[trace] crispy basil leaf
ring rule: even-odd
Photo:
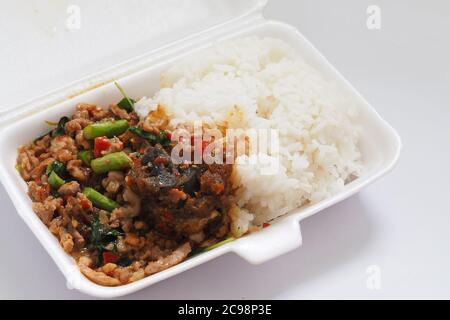
[[[65,124],[70,120],[68,117],[64,116],[59,121],[56,128],[52,133],[52,137],[55,137],[60,136],[65,134]]]

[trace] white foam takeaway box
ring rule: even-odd
[[[302,242],[300,227],[301,220],[351,196],[389,171],[398,159],[402,143],[395,130],[377,114],[375,110],[315,48],[297,29],[284,23],[266,20],[262,13],[266,0],[240,1],[195,1],[195,10],[202,13],[201,17],[193,17],[188,5],[180,9],[176,1],[161,1],[159,9],[166,13],[177,12],[173,21],[178,26],[172,30],[169,25],[152,33],[147,52],[134,57],[116,54],[123,58],[122,62],[73,82],[62,88],[0,113],[0,144],[2,149],[0,178],[18,213],[36,236],[73,287],[92,296],[105,297],[115,297],[128,294],[146,287],[229,252],[234,252],[252,264],[258,264],[283,254],[300,246]],[[120,94],[112,82],[119,81],[131,97],[151,96],[159,87],[159,75],[176,60],[199,49],[209,46],[215,41],[249,35],[266,36],[279,38],[293,46],[305,59],[328,79],[334,81],[351,96],[358,108],[362,127],[360,143],[364,164],[364,172],[360,177],[345,186],[343,191],[321,202],[297,209],[278,219],[269,227],[226,244],[208,252],[193,257],[171,268],[133,283],[117,287],[100,286],[90,281],[79,272],[73,259],[65,253],[58,242],[32,210],[26,184],[15,169],[17,147],[44,133],[48,128],[44,121],[58,119],[73,112],[73,107],[79,102],[90,102],[105,106],[120,99]],[[75,64],[71,66],[75,73],[78,67],[89,73],[93,68]],[[62,50],[70,44],[61,40],[58,44]]]

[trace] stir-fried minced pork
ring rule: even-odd
[[[74,257],[82,273],[95,283],[107,286],[116,286],[136,281],[180,263],[192,254],[223,239],[230,233],[231,165],[211,165],[186,162],[175,164],[170,156],[173,145],[166,127],[168,120],[159,108],[141,121],[131,107],[121,102],[104,109],[92,104],[78,104],[71,118],[63,117],[49,133],[18,149],[17,169],[26,182],[33,209],[41,220],[58,239],[63,249]]]
[[[75,195],[79,192],[81,191],[80,188],[80,184],[76,181],[71,181],[64,184],[58,189],[58,193],[61,195],[66,196],[71,195]]]
[[[184,260],[191,251],[191,247],[189,243],[185,243],[170,254],[168,256],[159,258],[157,261],[150,262],[145,268],[145,274],[150,275],[159,272],[168,268]]]

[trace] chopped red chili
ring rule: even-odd
[[[109,139],[106,137],[96,137],[94,143],[94,156],[97,157],[101,156],[103,154],[100,152],[107,150],[111,147],[111,143]]]
[[[103,252],[102,257],[103,255],[103,260],[104,264],[111,263],[115,263],[117,262],[119,258],[118,254],[111,252],[105,251],[107,252]]]
[[[84,209],[90,209],[91,207],[91,203],[86,199],[81,199],[80,202],[81,207]]]

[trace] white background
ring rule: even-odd
[[[450,298],[450,187],[450,2],[442,0],[418,1],[396,0],[373,1],[357,0],[328,1],[308,0],[297,1],[278,0],[269,2],[265,17],[284,21],[296,26],[347,78],[400,133],[404,145],[399,164],[390,174],[353,197],[302,222],[303,247],[259,266],[251,266],[232,253],[124,298],[153,299],[241,299],[386,298]],[[39,48],[34,51],[25,45],[34,39],[33,32],[46,32],[61,37],[61,31],[52,29],[65,18],[65,2],[60,16],[54,1],[1,1],[3,8],[0,15],[0,63],[1,107],[9,106],[45,92],[72,79],[77,70],[70,71],[70,64],[53,69],[49,66],[64,62],[59,51],[47,56],[39,56]],[[0,186],[1,219],[0,238],[0,298],[90,298],[78,292],[66,288],[65,280],[47,254],[18,216],[4,189]],[[102,1],[107,4],[108,14],[122,14],[121,27],[133,26],[134,18],[126,15],[138,1]],[[381,7],[381,30],[368,30],[366,26],[366,9],[371,3]],[[381,289],[372,291],[367,288],[367,267],[378,265],[381,272]],[[109,43],[112,50],[126,41],[113,36],[91,40],[100,44],[83,50],[110,50],[104,43]],[[29,22],[21,21],[26,3],[40,17],[32,32],[24,27]],[[135,41],[146,34],[142,32],[129,37]],[[59,19],[50,19],[46,10]],[[82,23],[90,24],[89,15]],[[11,28],[12,23],[20,29]]]

